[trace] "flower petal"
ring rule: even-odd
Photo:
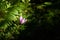
[[[26,19],[21,16],[20,17],[20,23],[23,24],[27,21]]]

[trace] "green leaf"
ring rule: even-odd
[[[27,3],[31,0],[22,0],[22,2]]]
[[[50,2],[45,2],[44,4],[49,5],[53,4]]]
[[[23,25],[21,25],[20,28],[21,30],[25,30],[25,26]]]

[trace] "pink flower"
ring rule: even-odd
[[[21,16],[20,17],[20,23],[23,24],[27,21],[26,19]]]

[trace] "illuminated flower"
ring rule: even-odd
[[[27,21],[26,19],[21,16],[20,17],[20,23],[23,24]]]

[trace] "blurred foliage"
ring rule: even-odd
[[[13,34],[18,35],[16,34],[20,34],[20,29],[21,31],[25,29],[25,25],[24,27],[25,24],[20,24],[19,18],[21,17],[19,16],[24,16],[22,17],[26,18],[31,15],[27,15],[31,13],[28,12],[28,9],[30,11],[31,10],[29,6],[31,6],[29,4],[29,0],[28,1],[26,0],[27,1],[23,0],[0,0],[0,39],[3,40],[8,40],[13,39],[11,37],[15,38],[14,37]]]
[[[17,40],[19,38],[18,35],[23,36],[23,35],[27,36],[31,36],[30,32],[31,34],[31,30],[33,33],[34,31],[35,30],[39,28],[42,28],[48,30],[52,30],[56,27],[54,26],[58,26],[60,23],[59,24],[60,18],[59,19],[60,15],[59,17],[60,13],[60,8],[59,3],[60,5],[60,0],[55,0],[57,1],[53,0],[54,1],[50,0],[46,1],[47,0],[43,1],[45,0],[36,0],[38,1],[34,0],[0,0],[0,39],[3,40],[10,40],[14,39],[12,40],[16,39]],[[20,16],[22,16],[27,19],[27,22],[24,24],[20,24],[20,19],[19,21]]]

